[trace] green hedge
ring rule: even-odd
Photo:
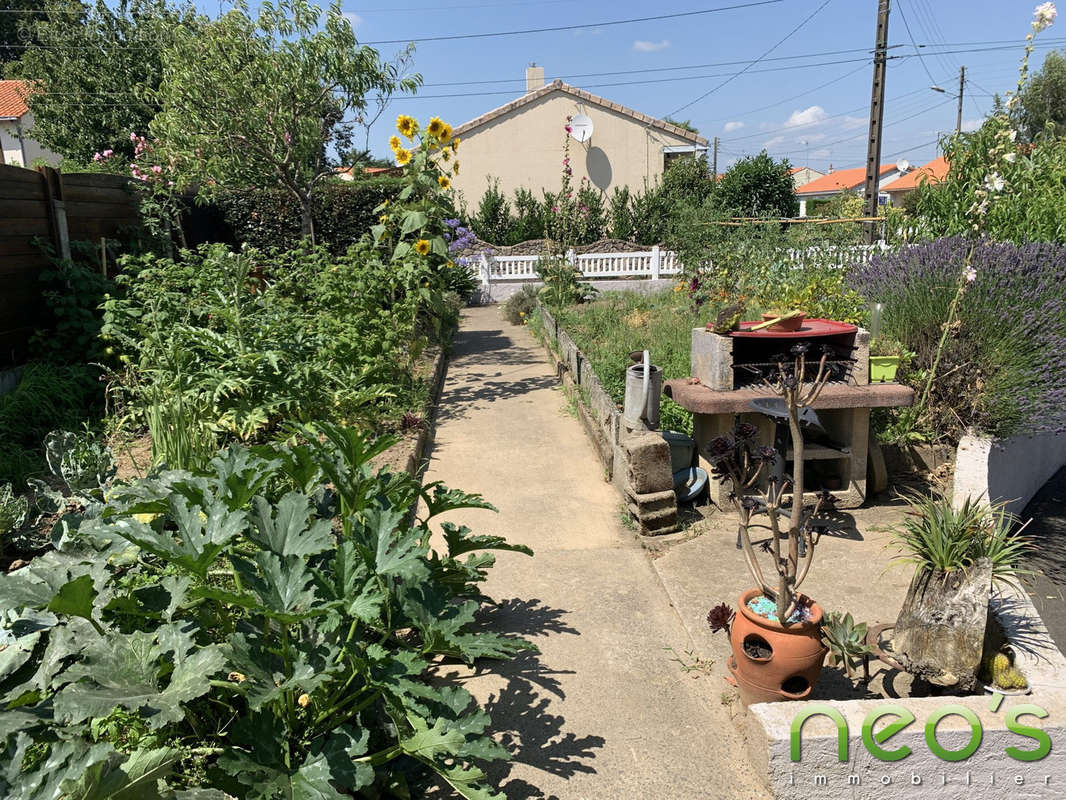
[[[212,202],[230,230],[236,244],[245,244],[263,250],[277,249],[288,250],[300,236],[300,208],[294,197],[280,188],[250,188],[228,189],[215,194]],[[376,177],[352,182],[330,181],[317,187],[314,194],[314,222],[317,242],[327,246],[336,256],[343,253],[378,221],[374,211],[385,199],[393,200],[403,186],[400,178]]]

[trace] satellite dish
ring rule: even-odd
[[[573,117],[570,122],[571,131],[570,136],[575,140],[582,143],[588,141],[591,137],[593,133],[594,127],[592,120],[585,114],[578,114]]]
[[[899,160],[896,164],[897,170],[903,173],[905,173],[909,170],[910,166],[909,162],[906,160]]]

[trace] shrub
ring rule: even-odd
[[[793,179],[789,173],[790,165],[787,159],[778,163],[764,151],[758,155],[741,158],[726,171],[715,187],[713,200],[714,206],[720,213],[735,217],[794,217],[798,210]]]
[[[507,751],[489,736],[490,717],[464,688],[429,679],[439,659],[506,659],[534,647],[523,639],[477,628],[475,615],[487,600],[480,589],[497,549],[531,554],[528,548],[445,522],[439,545],[428,524],[441,513],[460,508],[492,508],[480,498],[434,484],[424,488],[406,474],[374,473],[370,460],[395,441],[387,438],[372,445],[351,430],[325,426],[295,431],[305,443],[261,449],[232,448],[193,473],[167,470],[128,486],[112,487],[105,504],[58,540],[58,549],[0,580],[7,650],[0,678],[0,697],[18,707],[4,711],[0,792],[6,797],[37,796],[40,786],[69,797],[174,797],[199,788],[189,795],[245,798],[383,796],[402,786],[402,796],[425,796],[431,785],[446,782],[467,797],[490,797],[487,778],[475,763],[507,759]],[[420,502],[424,515],[413,519],[407,513]]]
[[[532,192],[527,189],[521,188],[515,190],[514,199],[515,218],[510,240],[502,244],[513,244],[538,239],[545,238],[546,226],[543,204],[535,198]]]
[[[631,197],[628,186],[616,187],[613,191],[609,200],[608,212],[610,225],[609,230],[611,238],[623,240],[629,240],[633,233],[633,221],[630,207]]]
[[[471,220],[471,226],[481,240],[501,246],[509,244],[511,239],[514,222],[510,207],[505,195],[499,190],[499,181],[495,179],[490,179],[488,187],[480,199],[477,213]]]
[[[852,285],[870,300],[884,304],[882,331],[916,353],[914,368],[917,373],[930,368],[948,309],[959,285],[959,276],[971,247],[975,247],[973,267],[977,275],[960,300],[958,329],[952,331],[931,397],[927,422],[938,437],[955,440],[969,427],[1000,437],[1066,429],[1066,382],[1066,305],[1062,290],[1062,276],[1066,270],[1066,246],[1052,244],[975,243],[960,236],[902,248],[899,252],[877,257],[853,274]],[[914,383],[916,374],[900,376]]]
[[[379,219],[375,209],[385,201],[395,199],[404,185],[401,178],[375,177],[348,182],[338,180],[323,182],[314,189],[312,199],[313,219],[318,243],[324,245],[335,255],[341,255]],[[220,190],[212,195],[212,203],[220,210],[238,245],[247,245],[263,251],[288,250],[301,237],[301,214],[299,204],[285,190],[269,187],[251,187]]]
[[[506,319],[512,324],[517,325],[524,324],[529,316],[536,310],[539,287],[527,284],[508,298],[503,305],[502,311]]]

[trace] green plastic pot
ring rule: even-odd
[[[891,382],[895,380],[896,375],[900,360],[900,356],[896,355],[890,356],[870,356],[869,361],[869,365],[870,383],[876,383]]]

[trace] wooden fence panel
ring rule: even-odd
[[[50,245],[55,253],[63,252],[58,232],[64,219],[69,240],[85,240],[96,242],[102,237],[115,238],[140,223],[136,197],[129,190],[129,180],[120,176],[100,174],[60,174],[48,169],[38,171],[0,164],[0,369],[20,364],[25,360],[28,342],[33,332],[47,322],[47,310],[43,303],[39,274],[49,263],[40,243]]]

